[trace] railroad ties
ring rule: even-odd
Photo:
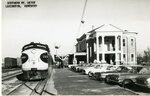
[[[38,81],[34,81],[22,82],[23,83],[19,85],[8,93],[7,95],[41,95],[46,91],[43,89],[47,89],[45,87],[47,83],[47,80],[49,79],[45,79],[45,80]],[[47,94],[52,95],[51,93],[47,93]]]
[[[52,74],[53,76],[52,72],[53,73],[51,69],[49,76],[45,79],[44,80],[28,81],[22,81],[21,84],[19,84],[16,86],[11,90],[5,94],[2,95],[15,95],[13,96],[18,95],[56,95],[56,92],[53,91],[54,87],[53,89],[54,86],[53,85]]]

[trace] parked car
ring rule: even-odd
[[[81,67],[82,67],[86,65],[85,63],[80,64],[82,63],[78,64],[73,65],[75,66],[71,66],[71,69],[76,72],[80,66]]]
[[[96,78],[95,73],[98,72],[104,72],[113,71],[117,68],[113,65],[107,64],[102,64],[101,67],[92,69],[88,74],[89,77]]]
[[[68,65],[68,68],[71,69],[71,67],[76,66],[78,65],[76,64],[72,64]]]
[[[83,66],[78,66],[76,69],[77,72],[82,72],[83,69],[94,66],[94,64],[92,63],[88,63],[90,64],[86,64]]]
[[[77,66],[73,66],[72,70],[73,68],[73,72],[74,70],[76,72],[78,67],[84,66],[86,64],[77,64]]]
[[[82,71],[80,69],[80,68],[88,66],[90,64],[85,63],[84,64],[80,64],[80,65],[75,67],[75,71],[78,72]]]
[[[115,70],[104,72],[95,72],[95,74],[94,74],[96,79],[99,80],[105,80],[106,76],[111,74],[122,73],[127,72],[128,71],[128,67],[123,65],[116,65],[113,67],[117,68]]]
[[[69,66],[71,70],[75,70],[75,67],[79,65],[78,64],[74,64]]]
[[[123,73],[114,74],[108,75],[106,76],[106,80],[104,80],[108,83],[112,82],[117,83],[124,87],[127,85],[131,85],[135,83],[135,78],[139,77],[137,76],[141,76],[144,74],[141,74],[141,71],[146,68],[143,66],[131,66],[131,70],[130,68],[127,72]],[[150,76],[150,70],[149,73],[144,73],[148,75],[149,74]]]
[[[150,75],[148,74],[149,75],[145,74],[141,75],[143,76],[139,76],[135,78],[135,84],[141,86],[148,88],[150,88]]]
[[[84,74],[88,74],[91,70],[96,69],[102,68],[100,67],[104,64],[100,63],[98,64],[93,64],[93,66],[89,67],[83,69],[82,72]]]

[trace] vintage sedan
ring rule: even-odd
[[[139,77],[137,76],[142,76],[143,74],[141,74],[141,71],[147,69],[147,67],[141,66],[131,66],[131,70],[130,68],[126,73],[121,73],[115,74],[107,75],[105,81],[108,83],[112,82],[117,83],[122,86],[125,87],[126,85],[130,85],[134,84],[135,80],[135,78]],[[150,72],[145,73],[144,74],[148,74],[146,75],[150,74]]]
[[[79,65],[78,64],[74,64],[69,66],[71,70],[75,70],[75,67]]]
[[[90,64],[85,64],[81,66],[77,66],[76,68],[76,72],[81,72],[82,70],[82,69],[90,67],[94,65],[93,63],[88,63]]]
[[[89,67],[82,69],[82,74],[87,74],[92,70],[96,68],[100,68],[102,64],[94,64],[90,67]]]
[[[135,84],[141,86],[148,88],[150,88],[150,73],[149,75],[145,74],[147,75],[143,74],[142,76],[139,76],[135,78]]]
[[[83,63],[81,64],[75,64],[75,66],[71,66],[71,69],[74,71],[76,71],[77,68],[81,66],[82,66],[86,65]]]
[[[101,67],[97,68],[96,68],[92,70],[88,73],[88,76],[93,78],[94,80],[96,77],[95,73],[98,72],[106,72],[113,71],[117,68],[113,65],[108,64],[105,64],[101,65]]]
[[[70,69],[74,66],[79,66],[76,64],[70,64],[72,65],[68,65],[69,70]]]
[[[79,72],[79,69],[83,67],[85,67],[89,64],[83,63],[85,64],[79,64],[79,65],[75,67],[74,71]]]
[[[129,70],[130,67],[129,67],[122,65],[115,65],[114,68],[115,66],[115,70],[104,72],[95,72],[95,74],[94,74],[96,79],[99,80],[105,80],[106,76],[112,74],[125,73]]]

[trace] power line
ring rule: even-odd
[[[81,19],[81,23],[84,23],[83,19],[84,17],[85,12],[87,3],[87,0],[85,2],[85,3],[82,14]]]
[[[84,17],[87,4],[87,1],[89,0],[85,0],[85,5],[84,3],[83,11],[81,16],[80,23],[78,28],[78,32],[76,37],[78,37],[79,33],[80,33],[81,25],[85,23],[84,19],[83,21]]]
[[[87,4],[87,1],[89,0],[85,0],[85,5],[84,3],[83,11],[81,17],[79,26],[77,32],[76,37],[77,39],[80,32],[81,26],[81,25],[85,23],[84,19],[83,21],[84,17]],[[74,45],[75,45],[76,41],[74,41]],[[72,51],[74,48],[74,47],[73,45]]]

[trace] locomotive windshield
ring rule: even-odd
[[[26,45],[22,48],[22,52],[23,51],[33,48],[36,48],[45,50],[49,52],[49,48],[48,45],[44,44],[31,42],[32,43]]]

